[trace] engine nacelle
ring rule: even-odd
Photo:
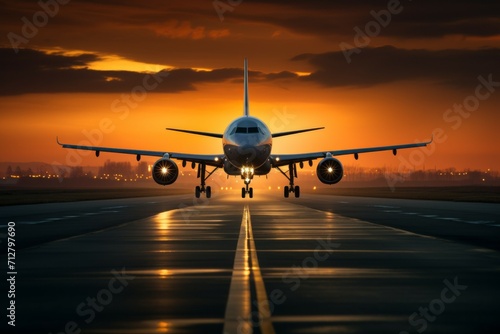
[[[322,160],[318,163],[316,172],[318,178],[321,182],[329,185],[338,183],[342,179],[343,175],[343,167],[340,161],[336,159],[331,157],[327,157]]]
[[[155,162],[152,169],[152,176],[155,182],[161,185],[169,185],[175,182],[179,174],[179,170],[175,162],[169,159],[163,158]]]

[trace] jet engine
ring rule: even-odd
[[[178,176],[179,172],[178,168],[175,162],[171,160],[166,158],[162,158],[155,162],[152,169],[152,176],[155,182],[161,185],[169,185],[175,182]]]
[[[327,157],[322,160],[318,163],[316,172],[318,178],[321,182],[329,185],[338,183],[342,179],[343,175],[343,167],[340,161],[336,159],[331,157]]]

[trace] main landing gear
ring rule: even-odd
[[[201,182],[200,186],[196,186],[195,191],[195,197],[200,199],[201,193],[205,193],[206,197],[207,198],[211,198],[211,188],[212,187],[208,186],[205,187],[205,183],[208,178],[219,168],[217,167],[216,167],[206,175],[207,173],[206,168],[206,164],[204,163],[199,163],[198,166],[197,178],[201,178]]]
[[[277,168],[289,181],[289,186],[285,186],[284,189],[284,197],[287,198],[289,197],[290,193],[294,193],[295,197],[298,198],[300,197],[300,187],[294,185],[294,180],[297,176],[297,171],[296,166],[294,163],[290,163],[289,166],[289,170],[285,173],[281,168],[277,167]]]

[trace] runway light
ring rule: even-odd
[[[161,321],[158,323],[158,327],[157,331],[161,333],[167,333],[168,331],[168,323],[163,321]]]
[[[158,276],[159,274],[160,278],[164,279],[165,278],[169,275],[169,271],[166,269],[161,269],[158,272]]]

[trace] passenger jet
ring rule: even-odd
[[[338,150],[333,150],[294,154],[281,154],[272,152],[272,143],[275,138],[321,129],[325,127],[310,128],[284,132],[272,133],[264,122],[255,117],[250,116],[249,109],[248,82],[248,70],[247,59],[244,59],[244,98],[243,115],[230,123],[223,134],[170,128],[168,130],[222,139],[222,147],[223,153],[202,155],[198,154],[180,153],[169,151],[155,151],[66,144],[56,142],[64,148],[95,151],[96,157],[102,152],[120,153],[136,155],[137,161],[143,156],[155,156],[161,158],[154,163],[152,170],[152,176],[155,182],[161,185],[169,185],[175,182],[180,171],[173,159],[181,161],[184,168],[188,161],[193,169],[197,167],[197,176],[200,180],[200,185],[195,187],[195,195],[198,199],[203,192],[207,198],[211,198],[211,187],[205,183],[215,171],[221,168],[229,176],[240,176],[246,186],[242,188],[241,195],[244,199],[246,195],[253,198],[253,188],[249,186],[255,175],[268,175],[273,167],[278,170],[289,180],[289,185],[284,187],[284,197],[288,198],[291,192],[297,199],[300,195],[300,187],[294,183],[297,176],[297,163],[301,169],[306,161],[312,167],[313,160],[321,159],[317,165],[316,172],[318,178],[322,183],[331,185],[338,183],[342,178],[344,173],[342,163],[334,157],[353,154],[356,160],[360,153],[383,151],[392,151],[395,156],[399,149],[422,147],[433,141],[425,142],[388,146]],[[207,165],[213,169],[207,171]]]

